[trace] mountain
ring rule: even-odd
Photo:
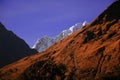
[[[17,36],[11,31],[8,31],[0,22],[0,67],[2,67],[17,60],[29,55],[36,53],[38,51],[30,49],[28,45],[26,44],[24,40],[23,40]]]
[[[35,49],[40,52],[45,50],[54,44],[58,42],[64,38],[70,35],[74,32],[76,31],[87,24],[86,20],[85,22],[81,23],[78,23],[72,26],[67,30],[63,30],[60,34],[55,37],[48,37],[46,36],[37,40],[33,47],[33,49]]]
[[[16,80],[120,80],[120,1],[118,0],[112,4],[101,14],[94,20],[88,25],[87,25],[83,27],[66,38],[51,46],[51,47],[44,51],[40,53],[26,57],[18,61],[0,69],[0,79],[3,80],[9,80],[7,79]]]

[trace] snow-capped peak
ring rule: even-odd
[[[86,25],[87,22],[86,21],[82,23],[78,23],[72,26],[68,29],[67,30],[63,30],[60,34],[53,38],[46,36],[45,36],[42,38],[38,39],[32,48],[33,48],[40,52],[46,50],[44,49],[48,48],[55,43],[70,35],[77,30]]]
[[[72,32],[74,32],[87,24],[87,22],[85,21],[82,23],[78,23],[70,27],[69,30]]]
[[[84,21],[82,24],[84,27],[87,23],[87,21]]]

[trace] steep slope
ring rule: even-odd
[[[6,80],[10,79],[13,80],[120,80],[120,31],[120,1],[118,0],[117,0],[110,6],[99,16],[89,25],[87,25],[68,37],[55,44],[45,51],[31,56],[29,56],[16,62],[1,69],[0,70],[0,78]]]
[[[37,40],[33,47],[33,49],[35,49],[40,52],[45,50],[51,46],[52,45],[58,42],[66,37],[70,35],[74,32],[81,28],[82,27],[83,27],[88,23],[85,21],[82,23],[78,23],[72,26],[68,29],[67,30],[63,30],[60,34],[54,37],[48,37],[46,36]]]
[[[12,31],[8,31],[0,22],[0,67],[2,67],[17,60],[22,58],[31,54],[36,53],[36,51],[29,48],[29,47],[25,42],[25,41],[16,36]]]

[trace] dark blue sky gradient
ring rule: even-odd
[[[11,30],[16,34],[26,41],[30,46],[34,46],[33,45],[37,39],[42,37],[46,35],[49,36],[53,37],[59,34],[62,30],[67,29],[71,26],[77,23],[85,21],[90,22],[97,16],[106,8],[113,2],[116,0],[0,0],[0,22],[1,22],[5,25],[7,29]]]

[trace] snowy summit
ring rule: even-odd
[[[60,34],[55,37],[51,38],[53,37],[48,37],[46,36],[42,38],[38,39],[32,48],[35,49],[40,52],[43,51],[48,48],[55,43],[70,35],[74,32],[76,31],[87,24],[87,22],[85,21],[82,23],[78,23],[72,26],[68,29],[67,30],[63,30]]]

